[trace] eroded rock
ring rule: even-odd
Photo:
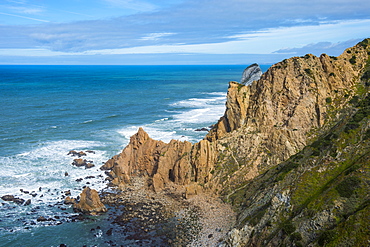
[[[88,187],[86,187],[80,195],[80,200],[79,202],[74,204],[73,207],[75,211],[85,213],[83,214],[95,215],[106,212],[107,210],[103,203],[100,200],[99,195],[97,191]]]

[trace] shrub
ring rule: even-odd
[[[298,232],[294,232],[290,237],[292,241],[298,241],[302,240],[302,237],[300,233]]]
[[[292,223],[291,221],[285,221],[282,226],[282,230],[283,230],[285,234],[289,235],[293,233],[294,231],[295,233],[296,228]]]
[[[341,197],[344,197],[349,198],[358,187],[360,185],[361,181],[358,177],[348,177],[337,185],[335,189],[336,189]]]
[[[356,62],[356,56],[353,55],[349,60],[349,61],[351,64],[355,64]]]
[[[308,75],[312,75],[313,74],[312,70],[308,68],[309,69],[304,69],[304,70]]]
[[[318,244],[321,246],[323,246],[327,244],[328,243],[329,243],[335,239],[336,235],[337,234],[333,231],[329,230],[325,231],[324,231],[318,239]]]
[[[329,104],[332,103],[332,98],[330,97],[327,97],[325,100],[327,101],[325,102]]]

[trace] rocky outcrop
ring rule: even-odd
[[[231,203],[239,213],[235,228],[230,231],[222,246],[323,246],[328,243],[335,247],[343,243],[353,246],[366,246],[369,234],[367,220],[369,213],[369,183],[370,98],[369,94],[370,78],[370,38],[345,51],[340,57],[331,57],[324,54],[319,57],[308,54],[303,57],[294,57],[273,65],[260,79],[248,85],[230,82],[227,98],[225,114],[202,141],[194,144],[173,140],[169,143],[152,140],[142,128],[131,139],[129,145],[118,155],[109,160],[102,168],[107,170],[113,185],[119,186],[129,183],[134,176],[148,177],[149,185],[156,191],[173,186],[182,186],[186,199],[207,190],[220,194],[224,200]]]
[[[231,82],[229,88],[225,114],[205,138],[214,143],[217,139],[219,157],[218,161],[219,165],[214,175],[216,183],[223,181],[223,187],[229,188],[229,192],[223,191],[226,195],[247,180],[253,178],[262,173],[267,169],[282,162],[302,149],[322,130],[329,127],[331,122],[335,122],[340,112],[348,103],[351,97],[355,93],[368,57],[367,50],[360,45],[347,49],[340,57],[330,57],[324,54],[318,57],[309,54],[303,57],[294,57],[273,65],[260,79],[247,86]]]
[[[87,161],[86,159],[82,159],[78,158],[80,159],[74,159],[72,163],[72,165],[79,167],[83,167],[82,166],[86,168],[86,169],[91,168],[95,166],[92,162],[93,161]]]
[[[80,200],[79,202],[74,204],[73,207],[75,211],[85,213],[83,214],[95,215],[106,212],[107,210],[103,203],[101,201],[99,197],[99,195],[97,191],[88,187],[86,187],[82,192],[80,195]],[[70,200],[66,202],[71,202],[71,200]]]
[[[240,84],[246,85],[250,85],[253,81],[255,81],[259,80],[262,75],[262,71],[258,64],[254,63],[246,68],[243,72]]]
[[[271,167],[282,162],[299,151],[320,133],[320,129],[331,127],[329,123],[338,118],[340,111],[348,102],[357,89],[357,85],[368,58],[368,52],[364,46],[358,45],[346,50],[340,57],[330,57],[324,54],[319,57],[309,54],[303,57],[292,57],[274,65],[258,80],[249,85],[245,85],[230,81],[227,97],[226,110],[224,115],[201,142],[194,144],[173,140],[169,143],[152,140],[142,128],[132,137],[128,146],[118,155],[109,160],[102,168],[108,170],[112,184],[117,186],[129,183],[132,176],[148,176],[150,185],[155,191],[171,185],[186,185],[192,182],[196,182],[206,188],[221,191],[226,197],[237,187],[267,170]],[[257,69],[255,65],[248,70]]]
[[[215,155],[209,155],[214,152],[213,145],[206,140],[193,146],[190,142],[173,140],[168,144],[161,141],[153,140],[141,127],[136,134],[130,138],[130,142],[121,154],[115,156],[107,162],[100,168],[104,170],[110,170],[109,175],[112,184],[116,186],[124,185],[130,182],[132,176],[146,176],[150,179],[149,184],[155,191],[161,190],[165,187],[173,184],[180,185],[184,185],[188,184],[192,181],[206,183],[210,177],[210,172],[215,161]]]

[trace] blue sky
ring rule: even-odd
[[[248,64],[256,62],[262,64],[271,64],[286,58],[311,53],[318,55],[322,53],[337,56],[346,48],[370,36],[370,1],[356,0],[313,0],[309,1],[287,0],[169,0],[165,1],[155,0],[66,0],[62,1],[52,0],[0,0],[0,64]]]

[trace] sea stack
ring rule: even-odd
[[[246,68],[243,72],[240,84],[246,85],[250,85],[253,81],[256,81],[260,79],[262,75],[262,71],[260,67],[257,63],[254,63]]]

